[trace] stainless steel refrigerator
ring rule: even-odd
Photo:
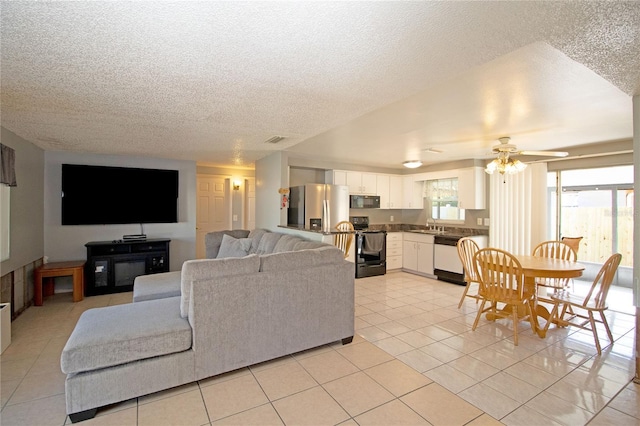
[[[301,226],[306,229],[323,230],[334,229],[338,221],[349,221],[349,193],[348,186],[344,185],[314,184],[290,187],[288,217],[288,225]],[[329,219],[323,222],[324,217]]]

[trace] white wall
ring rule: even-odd
[[[14,149],[15,153],[16,178],[18,186],[10,188],[10,258],[0,263],[0,276],[8,273],[39,259],[43,256],[44,233],[43,226],[43,213],[44,151],[31,143],[2,127],[1,132],[2,143]]]
[[[170,238],[170,271],[180,270],[183,262],[196,257],[195,243],[196,237],[196,162],[139,157],[61,152],[46,152],[44,170],[44,254],[50,261],[81,260],[86,259],[86,243],[92,241],[109,241],[122,238],[125,234],[140,234],[140,224],[110,225],[61,225],[61,164],[73,164],[168,169],[179,171],[179,200],[178,223],[168,224],[144,224],[144,232],[148,238]],[[101,205],[98,190],[93,193],[89,190],[86,201],[88,208],[97,208],[114,209],[127,207]],[[87,182],[89,189],[92,183]]]
[[[288,167],[288,155],[284,152],[277,152],[257,161],[256,162],[256,228],[262,228],[276,231],[278,225],[286,225],[287,221],[287,209],[280,209],[280,202],[281,196],[277,191],[281,188],[289,188]]]

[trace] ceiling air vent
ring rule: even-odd
[[[286,138],[282,136],[274,136],[263,142],[265,143],[272,144],[276,144],[280,142]]]

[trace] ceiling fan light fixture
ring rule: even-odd
[[[497,171],[499,173],[503,175],[506,174],[513,174],[518,173],[524,170],[528,166],[516,159],[509,158],[509,155],[500,155],[499,157],[493,160],[486,166],[485,171],[488,174],[492,174]]]
[[[422,164],[423,163],[419,160],[411,160],[403,162],[403,166],[409,168],[416,168],[421,166]]]

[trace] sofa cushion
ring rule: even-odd
[[[247,230],[225,230],[221,231],[212,232],[205,234],[205,254],[207,259],[214,259],[217,257],[221,242],[222,242],[223,235],[229,235],[235,238],[246,238],[250,232]]]
[[[180,296],[181,292],[181,271],[173,271],[171,272],[159,273],[155,274],[143,275],[136,277],[134,281],[133,294],[133,302]]]
[[[192,338],[192,330],[188,321],[180,317],[180,297],[162,299],[90,309],[84,312],[80,317],[62,352],[61,359],[61,370],[68,374],[94,370],[138,360],[184,351],[191,348]]]
[[[296,244],[300,242],[305,241],[301,238],[293,235],[283,235],[278,241],[274,247],[272,253],[278,253],[288,251],[293,251]]]
[[[252,242],[251,247],[248,254],[252,254],[256,253],[261,239],[262,237],[265,233],[271,232],[265,229],[254,229],[249,232],[248,238],[252,238]]]
[[[284,234],[280,233],[273,232],[273,233],[269,232],[264,234],[260,240],[259,245],[256,251],[256,254],[260,255],[273,253],[275,246],[279,240]]]
[[[193,281],[233,275],[244,275],[259,272],[260,264],[260,260],[258,256],[254,254],[241,258],[211,259],[202,259],[185,261],[182,266],[181,283],[181,292],[180,313],[183,318],[187,318],[189,313],[189,304],[191,284]]]
[[[312,250],[304,250],[289,252],[276,253],[260,256],[260,271],[266,272],[273,271],[283,271],[304,268],[326,264],[344,262],[344,256],[341,250],[334,246],[328,245],[324,247]]]
[[[224,234],[222,240],[217,257],[217,258],[244,257],[249,254],[249,249],[251,248],[252,240],[251,238],[245,238],[237,239],[231,236]]]

